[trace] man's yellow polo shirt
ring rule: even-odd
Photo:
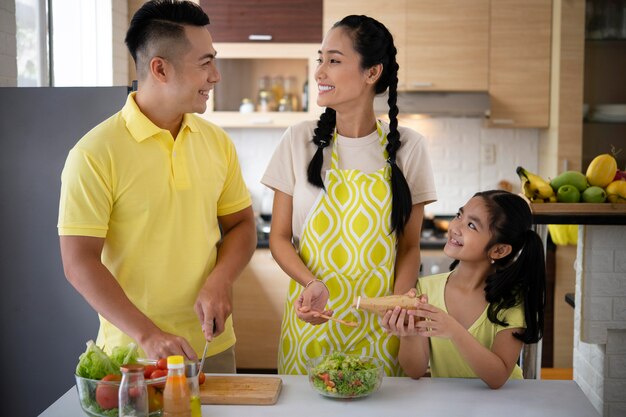
[[[168,131],[155,126],[138,108],[131,93],[122,110],[88,132],[69,153],[63,172],[58,227],[60,235],[73,235],[106,238],[101,260],[118,281],[133,304],[163,330],[186,338],[199,355],[203,351],[204,339],[199,320],[193,309],[198,291],[215,264],[220,233],[217,217],[235,213],[250,206],[251,198],[242,177],[234,145],[222,129],[194,115],[186,114],[176,141]],[[115,346],[127,344],[132,340],[100,315],[100,327],[97,343],[109,351]],[[236,341],[230,317],[224,332],[210,344],[209,355],[214,355],[232,346]]]

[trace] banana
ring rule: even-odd
[[[527,198],[534,202],[539,202],[537,200],[541,199],[545,202],[551,202],[551,198],[555,195],[553,190],[549,183],[539,176],[527,170],[520,166],[517,166],[516,172],[520,178],[523,192]]]

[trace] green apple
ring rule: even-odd
[[[592,203],[602,203],[606,201],[607,195],[606,191],[602,188],[598,186],[591,186],[585,190],[582,194],[581,198],[583,202]]]
[[[576,186],[572,185],[563,185],[558,189],[557,194],[557,201],[565,203],[576,203],[580,201],[581,196],[579,191]]]

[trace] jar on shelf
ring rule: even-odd
[[[268,112],[272,111],[272,103],[273,101],[271,99],[270,92],[266,91],[260,91],[259,96],[257,104],[257,111],[260,112]]]
[[[285,79],[285,97],[289,102],[290,108],[291,106],[291,111],[300,111],[300,103],[296,77],[290,76]]]
[[[240,113],[250,113],[254,112],[254,105],[250,99],[248,98],[243,98],[239,108]]]
[[[278,110],[280,112],[288,112],[293,111],[292,106],[291,108],[291,103],[288,97],[283,97],[281,100],[280,98]]]
[[[275,103],[279,103],[282,98],[284,97],[285,93],[285,91],[284,80],[282,76],[276,76],[272,78],[271,91],[274,97]]]

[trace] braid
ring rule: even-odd
[[[389,132],[387,136],[388,142],[386,148],[389,158],[388,160],[391,168],[392,208],[391,222],[392,230],[402,234],[405,226],[410,216],[412,206],[411,193],[406,179],[397,164],[396,159],[397,152],[401,145],[397,117],[399,111],[397,105],[397,89],[398,79],[397,74],[399,67],[396,61],[397,50],[393,44],[393,39],[391,39],[390,46],[389,61],[390,65],[388,94],[389,116]]]
[[[392,207],[391,216],[391,231],[401,235],[410,216],[412,207],[411,193],[405,177],[396,162],[397,152],[401,145],[397,116],[399,111],[397,106],[398,64],[396,60],[397,52],[392,35],[384,25],[371,17],[360,15],[349,15],[333,25],[333,28],[339,27],[346,28],[352,39],[354,48],[361,57],[361,69],[367,69],[382,63],[382,72],[376,83],[374,90],[375,94],[381,94],[389,89],[389,97],[388,102],[390,123],[386,149],[388,153],[391,170]],[[311,181],[311,164],[309,170],[309,181]]]
[[[336,113],[334,109],[330,108],[326,108],[325,112],[321,115],[316,128],[314,131],[313,143],[317,146],[317,150],[310,162],[307,169],[307,178],[310,183],[320,188],[325,188],[321,176],[321,171],[323,163],[323,149],[329,145],[332,140],[332,136],[336,123]]]

